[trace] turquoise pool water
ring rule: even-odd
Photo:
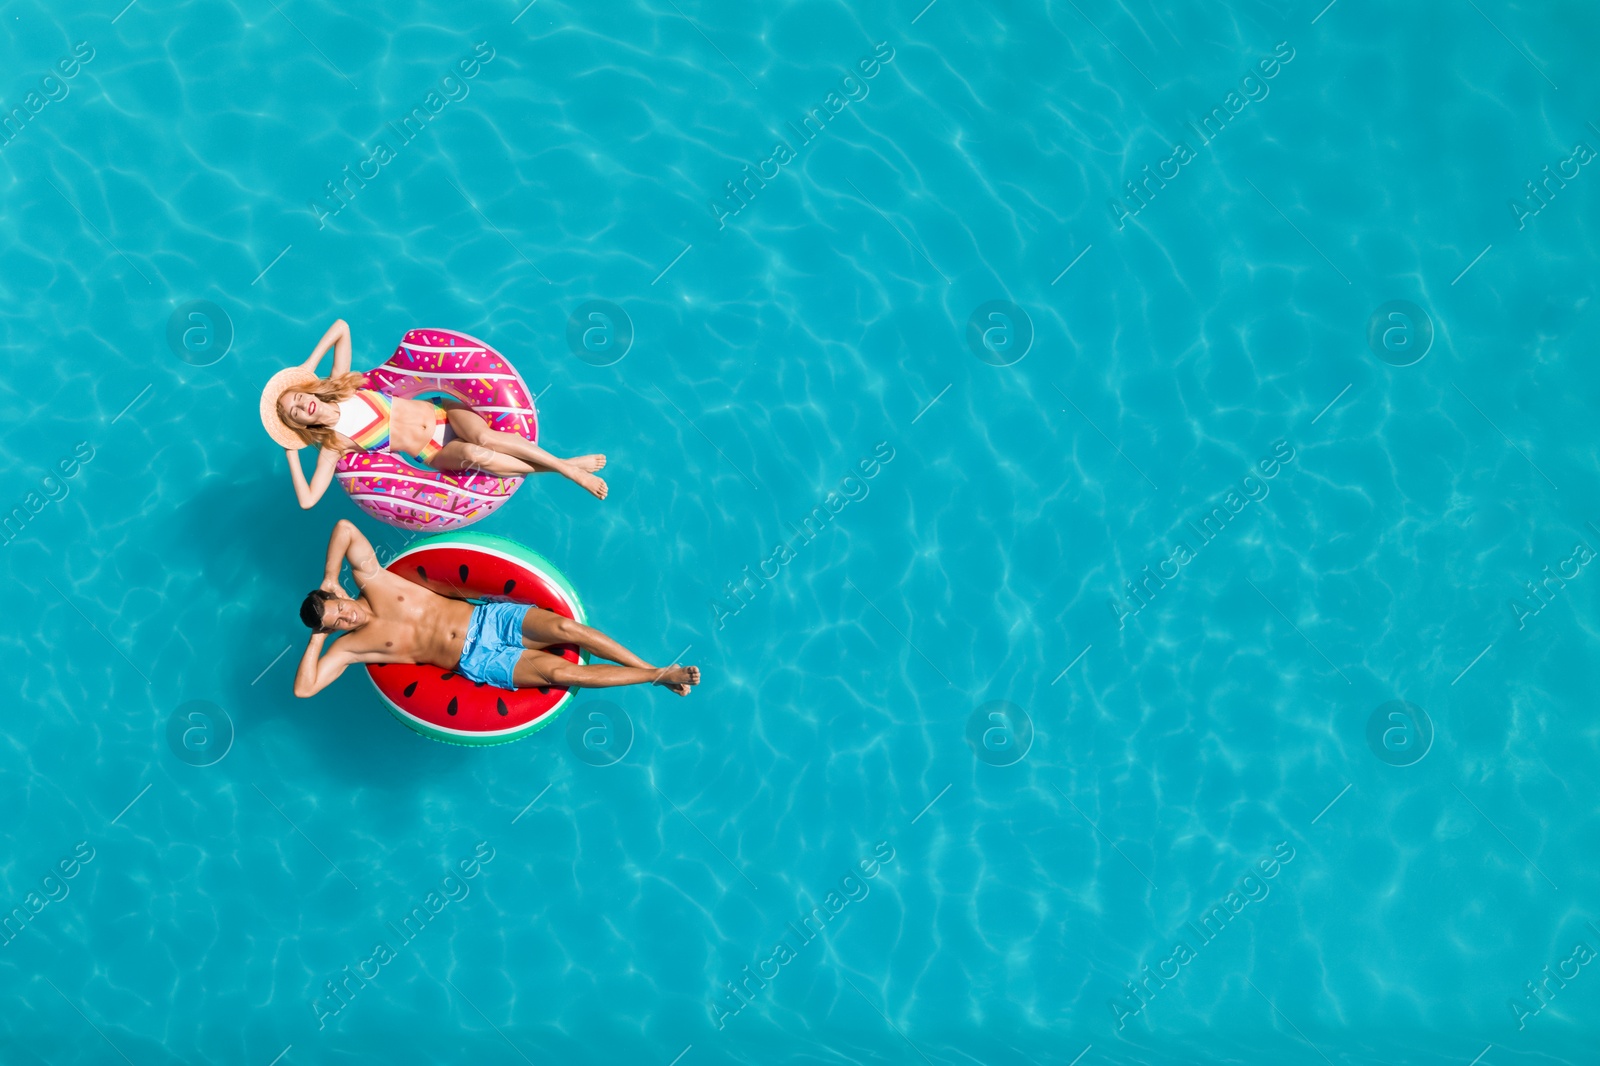
[[[1600,635],[1594,349],[1600,10],[1575,2],[1047,4],[390,3],[110,1],[4,9],[4,387],[14,422],[5,468],[8,706],[0,1060],[9,1063],[1057,1063],[1593,1063],[1600,1007],[1595,641]],[[342,316],[353,326],[358,367],[380,362],[412,325],[449,326],[496,343],[538,389],[545,444],[608,454],[606,502],[561,481],[530,484],[479,529],[520,539],[564,568],[598,624],[652,659],[698,662],[706,681],[687,701],[645,689],[583,694],[551,729],[501,749],[448,748],[401,728],[359,675],[308,702],[290,695],[303,596],[337,517],[398,548],[337,493],[303,513],[255,419],[260,384]]]

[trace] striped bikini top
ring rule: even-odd
[[[363,389],[357,391],[355,396],[339,403],[339,418],[334,428],[336,432],[347,437],[365,451],[381,452],[389,450],[392,401],[390,397],[378,391]]]

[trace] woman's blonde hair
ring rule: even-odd
[[[318,379],[295,391],[303,392],[326,405],[336,405],[354,396],[365,383],[365,374],[352,372],[327,378]],[[320,425],[307,427],[294,424],[283,418],[280,410],[279,417],[288,428],[308,444],[342,453],[344,448],[332,428]]]

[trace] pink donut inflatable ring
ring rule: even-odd
[[[468,335],[445,329],[413,329],[406,333],[390,360],[366,372],[367,386],[397,398],[413,398],[430,393],[446,393],[476,411],[495,430],[519,435],[532,442],[537,442],[537,417],[531,392],[513,366],[494,348]],[[336,465],[336,478],[358,507],[377,520],[403,529],[440,532],[472,525],[497,510],[520,486],[522,477],[501,477],[473,471],[442,471],[416,466],[391,453],[350,451]]]

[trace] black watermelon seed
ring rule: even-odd
[[[459,566],[459,571],[460,580],[464,582],[468,579],[469,568],[465,563]]]
[[[419,564],[416,568],[418,574],[425,582],[427,579],[426,571],[424,567]]]
[[[516,583],[515,579],[506,580],[503,591],[503,595],[510,595]]]
[[[485,686],[487,682],[478,681],[474,682],[474,686],[480,688]]]
[[[457,714],[458,707],[456,698],[452,698],[447,707],[447,713],[452,716]]]
[[[448,671],[441,676],[441,680],[449,680],[456,676],[453,671]]]
[[[509,712],[506,704],[503,698],[497,698],[497,707],[498,713],[502,716],[507,716]]]
[[[404,695],[409,698],[409,697],[413,696],[418,686],[418,682],[414,681],[404,688]]]

